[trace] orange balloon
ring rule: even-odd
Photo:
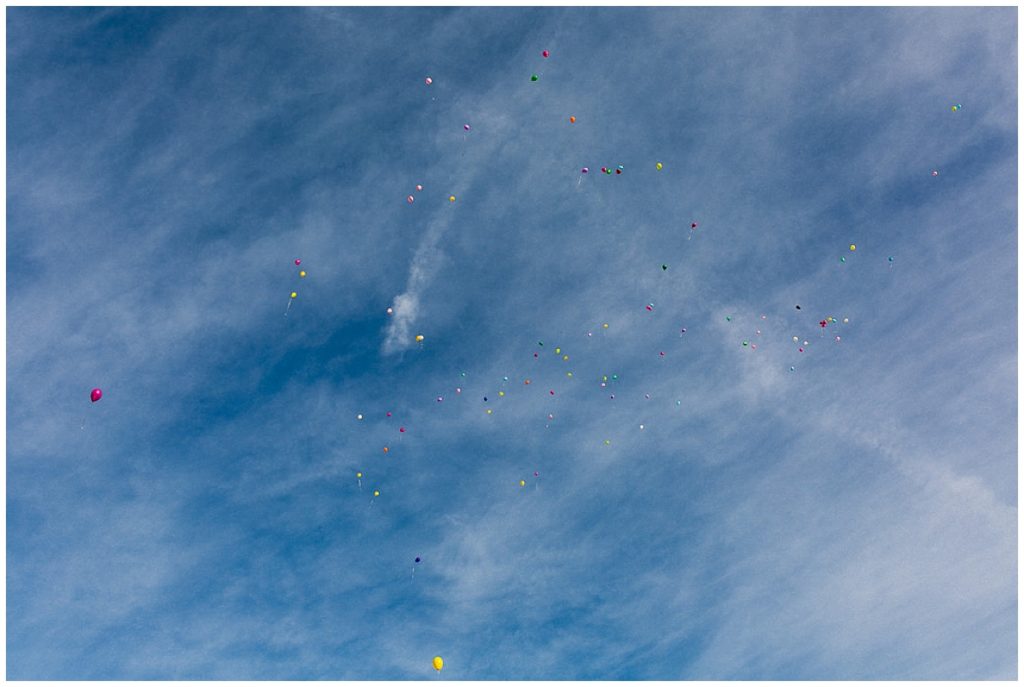
[[[570,116],[570,122],[575,124],[576,120],[575,116]]]
[[[389,447],[385,446],[383,449],[384,454],[389,452]]]

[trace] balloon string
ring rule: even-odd
[[[283,315],[288,316],[288,311],[289,311],[292,300],[293,299],[289,299],[286,309],[286,311]]]

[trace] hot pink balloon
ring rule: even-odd
[[[98,388],[93,388],[90,395],[91,402],[95,403],[101,399],[103,395],[102,390]]]
[[[297,266],[301,264],[301,259],[295,259],[294,264]]]

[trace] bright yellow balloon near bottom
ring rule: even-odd
[[[292,292],[290,295],[291,298],[294,299],[297,297],[297,293],[296,292]]]
[[[439,656],[435,656],[433,660],[433,665],[434,669],[440,672],[443,667],[443,659]]]

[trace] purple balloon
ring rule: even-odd
[[[589,173],[589,168],[585,167],[584,166],[581,170],[581,173],[585,174]]]
[[[421,562],[421,558],[420,557],[416,557],[415,560],[416,563],[420,563]]]
[[[102,390],[98,388],[93,388],[90,395],[91,402],[95,403],[101,399],[103,395]]]
[[[469,124],[467,123],[468,124],[464,124],[464,130],[466,131],[470,131],[471,128]]]

